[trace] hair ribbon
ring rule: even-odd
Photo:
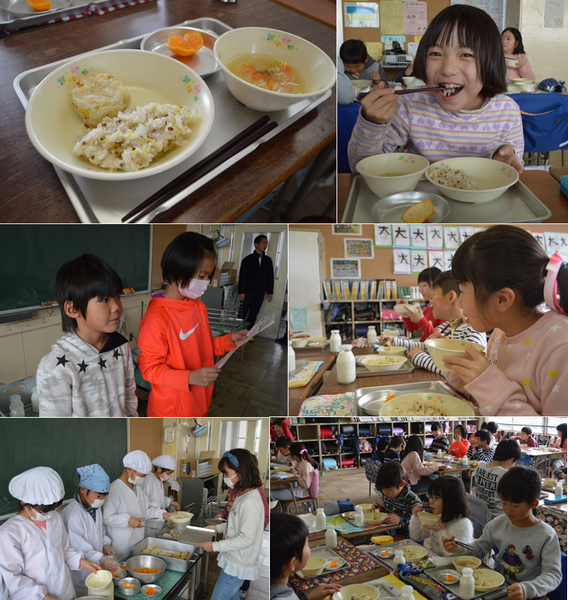
[[[300,455],[301,455],[308,452],[306,448],[302,448],[304,449],[300,450]]]
[[[547,305],[553,310],[561,314],[568,316],[568,314],[563,310],[558,301],[557,296],[557,276],[564,265],[562,257],[559,253],[553,253],[546,267],[547,273],[544,286],[544,298]]]
[[[238,468],[239,464],[239,462],[236,456],[229,451],[225,451],[223,455],[223,458],[227,458],[231,463],[234,466]]]

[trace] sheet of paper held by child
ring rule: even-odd
[[[267,328],[274,323],[275,319],[275,314],[273,313],[264,317],[254,325],[252,329],[248,332],[245,338],[215,364],[215,368],[221,368],[238,348],[242,346],[258,333],[263,330]]]

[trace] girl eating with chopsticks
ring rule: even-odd
[[[453,5],[441,11],[432,21],[420,43],[414,65],[414,74],[435,89],[413,88],[412,93],[400,97],[381,82],[361,102],[362,107],[349,144],[349,158],[352,171],[360,160],[370,155],[395,152],[400,147],[405,147],[408,152],[421,155],[432,162],[453,157],[470,156],[495,159],[510,165],[522,173],[524,142],[521,117],[517,104],[502,93],[506,91],[506,68],[499,31],[491,17],[481,9],[464,5]]]

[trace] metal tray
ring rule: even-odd
[[[165,551],[174,552],[182,551],[183,552],[189,552],[189,558],[185,560],[177,559],[162,556],[158,557],[165,561],[170,570],[178,572],[186,572],[188,568],[191,557],[195,549],[195,545],[172,540],[161,539],[156,537],[146,537],[132,548],[132,556],[143,555],[156,556],[142,552],[143,548],[150,547],[157,548]]]
[[[463,600],[463,599],[459,592],[459,583],[454,585],[448,585],[444,582],[438,581],[433,575],[440,571],[443,571],[449,569],[453,569],[452,565],[448,566],[443,566],[432,569],[428,569],[425,574],[432,578],[435,582],[459,598]],[[507,595],[506,587],[513,582],[505,576],[505,581],[503,585],[491,591],[475,593],[471,600],[475,598],[499,598]],[[482,564],[479,568],[489,568]]]
[[[177,526],[179,527],[166,527],[160,530],[156,535],[156,537],[170,541],[178,541],[179,539],[169,537],[164,534],[166,534],[174,532],[179,534],[181,534],[185,528],[183,525],[183,527]]]
[[[295,353],[301,353],[305,351],[310,351],[311,353],[315,352],[319,350],[323,350],[329,346],[329,339],[322,341],[321,345],[315,346],[311,346],[307,345],[303,347],[299,348],[293,348]]]
[[[340,567],[330,568],[325,567],[322,574],[315,577],[321,577],[329,574],[335,572],[344,570],[349,569],[350,565],[343,557],[338,554],[332,549],[326,546],[322,546],[320,547],[316,547],[311,549],[311,556],[314,557],[323,558],[327,560],[333,559],[337,559],[342,560],[344,564]],[[300,577],[303,579],[311,579],[314,577]]]
[[[297,373],[308,365],[310,361],[305,359],[297,360],[296,358],[296,368],[292,371],[289,372],[289,376],[288,377],[289,381],[291,381]],[[312,361],[315,362],[317,361]]]
[[[119,223],[127,213],[195,164],[209,155],[262,116],[261,112],[250,110],[238,102],[228,90],[221,72],[217,72],[207,78],[206,82],[213,96],[216,107],[214,124],[209,136],[196,152],[183,162],[164,172],[132,181],[114,182],[84,178],[67,172],[58,167],[54,168],[81,221],[88,223]],[[305,100],[287,109],[270,113],[270,118],[278,123],[277,127],[255,142],[227,160],[141,219],[137,222],[149,222],[158,214],[167,210],[244,158],[263,143],[271,139],[330,97],[332,89],[322,95]],[[69,57],[63,60],[23,72],[14,79],[13,85],[18,97],[25,108],[35,87],[52,71],[77,57]],[[171,27],[188,26],[211,31],[219,35],[233,28],[216,19],[201,18],[187,21]],[[97,50],[124,49],[139,49],[145,33],[137,37],[117,42]]]
[[[441,222],[450,223],[524,223],[544,221],[550,217],[552,213],[522,182],[518,182],[497,199],[483,204],[464,203],[447,198],[441,194],[433,184],[426,180],[420,180],[416,188],[417,191],[422,191],[438,195],[446,199],[450,207],[449,215]],[[366,184],[361,176],[356,176],[353,182],[342,219],[342,223],[375,223],[372,213],[373,207],[379,200]]]
[[[401,546],[408,546],[409,544],[405,543],[405,539],[391,544],[381,545],[375,548],[368,551],[370,555],[371,555],[385,566],[391,571],[395,570],[394,569],[393,564],[395,558],[394,553],[388,558],[384,558],[380,556],[380,552],[384,549],[387,548],[395,550]],[[419,544],[410,544],[411,546],[424,547]]]
[[[407,358],[400,368],[377,371],[372,371],[368,370],[365,366],[359,363],[361,358],[370,355],[359,355],[355,357],[357,362],[356,371],[356,378],[364,377],[381,376],[386,375],[409,374],[414,370],[414,366],[412,364]]]
[[[429,393],[455,395],[439,381],[425,381],[423,382],[417,382],[384,386],[376,386],[357,389],[355,395],[355,414],[358,416],[378,416],[380,409],[384,403],[384,399],[390,395],[400,396],[405,394],[422,392]]]

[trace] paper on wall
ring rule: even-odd
[[[404,35],[404,3],[401,3],[382,0],[379,5],[381,28],[381,34],[388,35]]]
[[[426,32],[427,24],[427,2],[404,2],[404,31],[406,35],[421,35]]]
[[[239,342],[236,346],[218,361],[215,365],[216,368],[221,368],[238,348],[242,346],[258,333],[263,330],[267,328],[275,322],[275,314],[273,313],[264,317],[253,326],[248,332],[245,338]]]

